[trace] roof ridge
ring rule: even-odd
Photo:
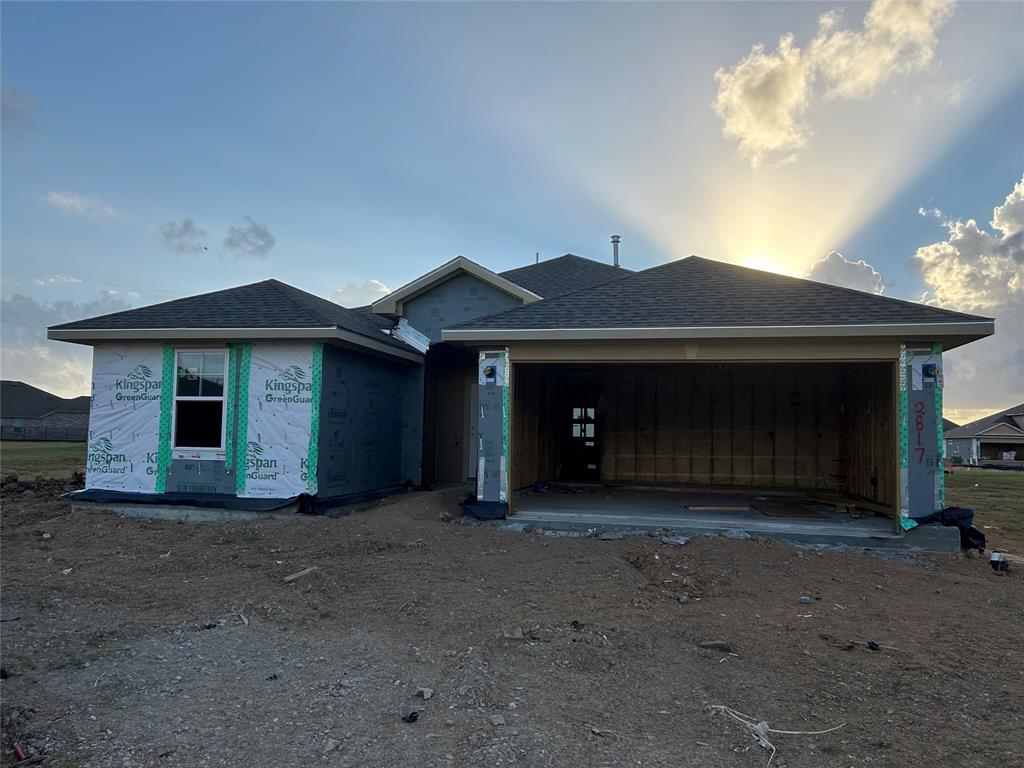
[[[548,298],[544,298],[540,301],[532,303],[527,305],[523,305],[499,312],[477,318],[454,325],[453,328],[477,322],[481,320],[494,318],[507,314],[514,313],[527,308],[556,302],[564,298],[571,297],[583,292],[603,287],[612,283],[616,283],[646,274],[648,272],[680,262],[690,258],[700,258],[691,256],[681,259],[675,260],[640,271],[624,270],[621,278],[614,278],[577,289]],[[617,268],[613,265],[605,265],[613,269]],[[564,254],[567,256],[576,256],[573,254]]]
[[[337,319],[327,316],[323,313],[324,307],[319,302],[328,300],[279,280],[272,278],[267,281],[278,293],[298,307],[314,313],[318,320],[328,325],[337,327],[339,324]],[[342,305],[331,302],[336,307],[347,312],[352,311]],[[314,298],[320,301],[309,301]]]
[[[994,318],[952,310],[906,299],[880,294],[875,294],[848,287],[820,281],[807,277],[798,277],[769,271],[695,255],[692,255],[676,261],[683,261],[687,259],[696,259],[702,262],[749,272],[753,272],[785,280],[793,280],[811,283],[838,292],[869,296],[888,301],[916,307],[922,306],[951,315],[957,315],[961,317],[990,320]]]

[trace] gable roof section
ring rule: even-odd
[[[1024,403],[982,418],[956,428],[944,434],[945,438],[958,439],[976,437],[996,426],[1004,425],[1022,431],[1012,416],[1021,416],[1024,412]]]
[[[387,315],[401,315],[402,303],[422,294],[434,286],[461,272],[467,273],[483,282],[488,284],[527,303],[539,301],[541,296],[462,256],[458,256],[452,260],[404,285],[371,305],[371,310],[375,313]]]
[[[0,384],[0,415],[6,418],[39,418],[55,412],[80,413],[88,413],[91,399],[87,396],[72,398],[63,398],[41,389],[20,381],[2,380]]]
[[[692,256],[626,276],[621,279],[465,323],[444,330],[445,341],[541,338],[575,339],[598,338],[652,338],[750,336],[803,336],[815,328],[823,335],[869,335],[926,333],[932,331],[976,337],[992,334],[994,323],[990,318],[976,316]]]
[[[634,273],[630,270],[571,254],[565,255],[523,267],[501,272],[501,276],[547,299],[621,279]]]
[[[414,349],[387,334],[385,329],[365,313],[352,310],[279,281],[271,279],[251,284],[54,326],[48,329],[48,338],[89,343],[102,340],[163,339],[224,339],[267,338],[296,339],[332,339],[418,360],[420,356]]]

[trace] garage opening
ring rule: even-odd
[[[702,364],[698,363],[625,365],[609,364],[578,365],[517,363],[513,367],[511,439],[511,484],[514,491],[550,482],[599,483],[608,486],[671,486],[706,489],[723,488],[756,491],[814,491],[862,500],[885,514],[897,514],[897,422],[893,363]]]

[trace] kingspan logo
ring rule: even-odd
[[[266,395],[264,399],[268,402],[294,402],[298,403],[311,402],[312,383],[307,380],[307,373],[300,365],[290,365],[277,376],[266,380],[265,385]]]
[[[127,458],[125,454],[121,453],[115,453],[113,443],[111,439],[107,437],[101,437],[94,440],[89,446],[87,458],[87,462],[90,467],[104,469],[108,468],[113,464],[127,464]]]
[[[155,400],[159,398],[159,390],[161,386],[161,381],[152,379],[153,374],[152,369],[144,364],[138,364],[127,376],[115,381],[115,387],[118,391],[116,396],[116,400]]]
[[[264,450],[260,443],[256,441],[249,441],[247,448],[247,467],[250,472],[254,471],[259,472],[265,470],[276,469],[278,465],[277,459],[264,458]]]

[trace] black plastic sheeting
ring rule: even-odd
[[[354,495],[330,497],[320,497],[303,494],[288,498],[241,498],[234,495],[202,493],[167,493],[159,494],[137,493],[96,489],[85,489],[67,494],[67,498],[74,501],[105,503],[146,504],[262,512],[273,512],[297,503],[297,514],[321,515],[336,507],[358,503],[382,497],[403,490],[398,487]]]
[[[493,520],[506,518],[508,505],[504,502],[486,501],[478,501],[474,499],[468,499],[461,504],[465,515],[481,520]]]
[[[913,519],[920,525],[929,524],[938,524],[951,527],[956,526],[959,530],[961,548],[965,550],[974,549],[984,552],[986,547],[986,537],[982,532],[973,526],[974,510],[968,508],[952,507],[947,507],[925,517]]]

